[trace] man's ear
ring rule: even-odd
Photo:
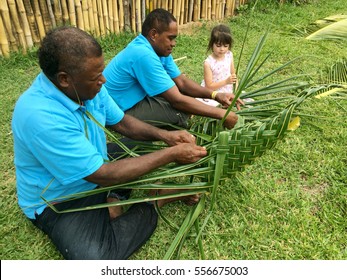
[[[154,28],[152,28],[149,32],[148,34],[149,40],[154,42],[156,38],[158,33],[156,29]]]
[[[69,80],[70,82],[69,75],[67,73],[62,71],[63,72],[58,72],[57,75],[57,82],[60,87],[65,88],[69,87],[70,83]]]

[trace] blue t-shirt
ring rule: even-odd
[[[124,49],[114,57],[106,67],[103,73],[106,79],[105,86],[112,97],[124,112],[145,98],[147,95],[151,97],[162,93],[175,85],[172,79],[177,77],[181,74],[171,55],[167,57],[159,57],[155,52],[153,48],[145,37],[140,34]]]
[[[122,120],[124,114],[108,94],[104,86],[94,99],[86,101],[83,107],[71,100],[57,88],[53,84],[44,74],[40,73],[31,86],[17,101],[13,115],[12,126],[14,141],[14,148],[18,202],[24,213],[31,219],[35,218],[35,213],[40,214],[47,206],[40,196],[42,195],[45,199],[54,201],[63,196],[77,193],[94,189],[97,185],[82,179],[98,170],[107,158],[106,136],[103,130],[93,120],[89,119],[85,113],[86,110],[92,114],[101,125],[113,125]]]

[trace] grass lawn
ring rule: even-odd
[[[328,97],[321,99],[307,99],[301,107],[308,116],[302,119],[300,128],[291,133],[274,148],[237,176],[226,180],[219,189],[217,206],[204,232],[203,241],[206,258],[213,260],[231,259],[254,260],[268,259],[279,260],[322,259],[326,260],[347,259],[347,125],[347,100]],[[242,15],[225,21],[232,29],[235,42],[233,49],[235,59],[239,58],[242,42],[249,22],[250,28],[239,72],[241,74],[251,53],[260,37],[270,25],[271,30],[265,49],[273,53],[266,67],[273,68],[299,56],[303,57],[280,74],[286,77],[308,72],[313,79],[319,81],[320,77],[336,60],[347,56],[347,42],[321,41],[309,41],[291,34],[293,27],[304,27],[317,20],[331,15],[347,14],[346,0],[318,1],[300,6],[285,5],[281,7],[261,5],[252,14],[249,9],[242,10]],[[40,70],[34,52],[24,56],[15,53],[8,59],[0,58],[1,131],[0,176],[1,186],[0,219],[0,259],[63,259],[48,238],[28,221],[17,205],[15,183],[15,171],[13,163],[13,144],[10,125],[13,108],[18,97],[31,83]],[[179,62],[180,70],[200,84],[203,74],[203,65],[210,31],[215,22],[203,22],[185,29],[180,35],[173,53],[175,58],[188,57]],[[163,258],[176,233],[160,219],[158,227],[151,239],[131,258],[137,260]],[[118,35],[102,39],[106,63],[134,37],[129,34]],[[184,204],[178,202],[164,207],[163,212],[170,219],[178,223],[183,220],[188,209]],[[181,252],[181,259],[199,259],[199,252],[193,238],[188,238]]]

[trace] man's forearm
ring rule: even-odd
[[[113,126],[112,125],[112,129],[121,134],[129,138],[136,140],[145,141],[149,141],[160,140],[165,141],[166,137],[167,131],[153,126],[128,115],[125,115],[121,122]]]

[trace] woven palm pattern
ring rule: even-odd
[[[220,146],[218,136],[213,141],[211,153],[217,155],[220,153],[226,153],[226,158],[224,164],[223,171],[221,175],[221,179],[230,178],[238,172],[244,171],[247,166],[252,164],[256,159],[260,157],[268,150],[272,149],[278,141],[284,138],[288,131],[288,126],[292,118],[294,110],[310,95],[310,91],[304,91],[294,99],[283,109],[276,114],[264,120],[258,120],[247,123],[239,127],[229,130],[228,145]]]
[[[292,105],[290,109],[283,110],[283,111],[272,119],[266,122],[256,122],[236,130],[229,131],[229,144],[226,159],[226,163],[223,174],[229,177],[239,171],[243,171],[247,165],[251,164],[258,158],[264,154],[266,150],[268,150],[274,147],[278,140],[282,139],[285,135],[292,114],[291,113],[294,106]]]

